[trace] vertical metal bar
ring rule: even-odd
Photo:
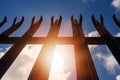
[[[98,80],[98,77],[96,72],[95,69],[90,53],[88,49],[88,48],[85,37],[84,36],[82,28],[82,15],[80,18],[79,22],[75,19],[74,19],[72,15],[71,20],[73,32],[73,38],[79,41],[79,42],[74,44],[75,54],[76,65],[77,77],[78,80]],[[50,30],[47,36],[49,40],[49,42],[46,42],[43,46],[39,55],[35,63],[28,79],[29,80],[47,80],[49,76],[50,69],[52,61],[52,58],[54,53],[54,49],[56,45],[54,42],[54,41],[58,34],[60,27],[62,19],[60,15],[60,19],[54,22],[54,17],[51,18],[51,25]],[[27,43],[28,40],[32,39],[32,36],[36,31],[39,27],[42,21],[42,16],[35,24],[34,21],[34,17],[32,20],[31,26],[29,30],[22,36],[22,40],[17,41],[13,46],[0,60],[0,78],[2,78],[2,77],[16,58]],[[93,16],[92,19],[93,23],[95,26],[95,27],[100,34],[104,41],[110,49],[112,53],[115,57],[119,64],[120,64],[120,46],[118,42],[106,29],[104,25],[103,18],[101,15],[101,22],[98,22]],[[15,18],[13,23],[11,27],[7,30],[1,34],[0,33],[0,38],[7,37],[17,29],[20,27],[24,20],[24,17],[22,17],[21,21],[17,23],[16,22],[16,18]],[[120,21],[116,19],[115,15],[114,14],[113,18],[116,24],[120,27]],[[4,25],[7,20],[7,19],[5,16],[3,20],[0,24],[0,27]],[[47,59],[49,60],[46,60]]]
[[[76,67],[77,76],[77,80],[98,80],[98,77],[93,63],[89,50],[85,40],[84,34],[82,28],[82,16],[80,16],[79,24],[77,20],[73,18],[73,17],[72,15],[71,20],[73,32],[73,38],[74,38],[77,39],[78,40],[78,43],[74,44],[75,55]],[[81,39],[79,41],[77,38]]]
[[[106,43],[112,53],[114,57],[115,57],[119,64],[120,64],[120,45],[116,39],[108,32],[104,25],[97,21],[94,17],[95,16],[92,16],[92,20],[95,27],[103,39],[105,43],[105,45]]]
[[[54,24],[54,19],[52,16],[51,21],[51,25],[50,30],[47,36],[49,40],[49,42],[46,42],[45,45],[44,43],[42,48],[35,63],[28,79],[29,80],[48,80],[51,66],[52,60],[54,54],[54,50],[56,45],[54,42],[54,38],[57,37],[60,27],[62,19],[61,15],[60,18],[60,19],[55,21],[55,22]]]
[[[35,18],[33,18],[31,26],[29,30],[22,36],[24,39],[25,40],[20,40],[13,45],[11,49],[10,47],[10,50],[1,58],[0,63],[0,80],[5,73],[16,58],[27,43],[27,40],[31,39],[31,38],[34,33],[35,31],[36,33],[36,31],[39,27],[42,21],[42,17],[34,24],[33,25],[34,19]],[[27,35],[30,34],[29,36]]]

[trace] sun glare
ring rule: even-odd
[[[57,68],[63,68],[64,66],[63,56],[61,55],[55,51],[55,53],[53,59],[53,66],[55,66]]]
[[[76,80],[75,62],[74,59],[74,51],[73,46],[69,45],[57,45],[55,49],[52,61],[49,77],[49,80],[67,80],[71,79],[72,80]],[[1,80],[17,80],[15,79],[21,80],[26,80],[28,77],[32,69],[32,67],[36,59],[39,54],[40,50],[42,47],[42,45],[27,45],[22,51],[20,54],[11,66],[9,70],[6,73]],[[50,59],[49,61],[50,54],[46,57],[48,58],[47,60],[49,63]],[[51,52],[48,49],[49,53]],[[12,73],[14,74],[11,74]],[[19,76],[19,79],[18,78]]]
[[[57,46],[55,49],[53,58],[52,63],[51,70],[50,71],[49,80],[69,80],[67,79],[71,76],[72,72],[71,74],[73,67],[73,65],[71,65],[72,61],[68,60],[71,58],[72,60],[71,56],[73,56],[68,54],[72,54],[68,51],[71,51],[66,49],[69,49],[65,46]],[[72,66],[72,70],[71,68]]]

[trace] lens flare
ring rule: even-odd
[[[50,73],[49,80],[67,80],[67,78],[70,74],[70,72],[66,72],[67,66],[65,64],[63,56],[61,53],[60,49],[56,48],[54,54],[53,58],[52,65]]]

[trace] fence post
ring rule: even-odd
[[[32,22],[30,29],[22,36],[24,39],[25,40],[20,40],[16,42],[15,43],[10,49],[0,60],[0,80],[2,77],[5,73],[16,58],[27,43],[26,41],[30,39],[31,39],[31,38],[34,33],[35,31],[36,33],[36,31],[39,27],[42,21],[42,17],[41,16],[40,20],[38,20],[34,25]],[[34,21],[34,17],[32,21],[33,23]],[[29,36],[27,35],[30,34]]]
[[[78,40],[78,43],[74,44],[75,55],[76,65],[77,79],[78,80],[98,80],[98,77],[93,63],[89,50],[85,40],[84,34],[82,28],[82,16],[80,16],[80,18],[79,22],[75,19],[74,19],[72,15],[71,20],[73,32],[73,38]]]
[[[101,37],[104,41],[105,43],[109,48],[115,58],[118,62],[120,65],[120,43],[118,43],[118,42],[107,30],[104,25],[105,24],[102,24],[93,17],[95,16],[92,16],[92,20],[95,27],[101,36]],[[100,20],[103,21],[103,19]]]
[[[61,15],[58,21],[57,19],[54,23],[54,17],[51,18],[51,23],[50,30],[47,36],[49,41],[50,42],[45,42],[47,43],[43,44],[43,46],[38,56],[36,61],[30,74],[28,80],[48,80],[51,66],[52,62],[52,59],[54,54],[54,50],[56,46],[56,43],[54,43],[54,38],[56,38],[58,34],[60,27],[62,19]]]

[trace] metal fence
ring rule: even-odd
[[[89,44],[98,44],[96,45],[102,44],[106,44],[119,64],[120,64],[120,37],[115,37],[110,34],[105,27],[104,23],[103,18],[104,17],[100,16],[100,21],[96,20],[93,15],[92,17],[92,21],[96,29],[100,35],[100,37],[85,37],[82,28],[82,18],[81,14],[79,20],[75,19],[74,16],[71,16],[71,21],[72,27],[73,37],[58,37],[58,32],[59,32],[62,20],[62,18],[60,15],[59,19],[55,20],[54,21],[54,17],[52,15],[50,29],[47,35],[47,37],[33,37],[33,34],[37,31],[41,24],[43,19],[42,16],[41,16],[39,20],[35,22],[35,17],[32,18],[31,26],[30,27],[26,33],[21,37],[9,37],[9,35],[13,33],[15,31],[21,26],[24,21],[24,17],[18,22],[16,22],[17,17],[15,18],[11,27],[2,33],[0,35],[0,44],[14,44],[0,60],[0,78],[2,78],[2,77],[8,69],[19,54],[22,50],[27,44],[43,44],[43,46],[35,62],[31,72],[28,78],[28,80],[48,80],[49,75],[50,71],[51,64],[52,62],[52,58],[54,54],[54,50],[56,46],[56,44],[73,44],[75,52],[74,51],[76,66],[77,80],[99,80],[98,76],[93,63],[88,47]],[[117,25],[119,28],[120,26],[120,21],[115,17],[117,16],[113,15],[113,19]],[[3,21],[0,22],[0,27],[1,27],[7,22],[7,18],[5,16],[3,20]],[[43,63],[45,63],[44,59],[47,58],[48,56],[50,60],[50,63],[46,63],[47,65],[47,66]],[[47,50],[51,50],[51,53],[48,53]],[[44,69],[44,66],[46,66],[46,69]]]

